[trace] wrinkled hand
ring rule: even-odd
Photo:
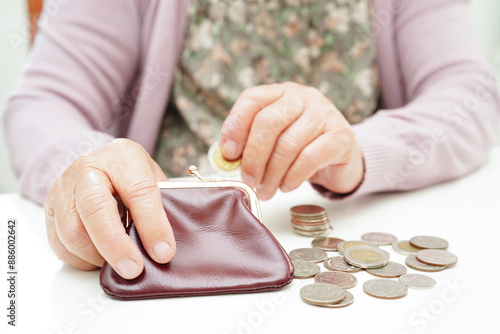
[[[102,266],[105,259],[123,278],[130,279],[137,277],[143,270],[143,258],[136,245],[126,233],[121,221],[115,196],[118,195],[130,211],[145,248],[152,259],[159,263],[165,263],[171,260],[175,253],[175,240],[162,204],[157,182],[167,180],[161,169],[141,146],[129,140],[119,139],[76,159],[72,164],[58,179],[50,190],[44,206],[45,210],[48,239],[53,250],[60,259],[79,269],[90,270]]]
[[[278,84],[257,86],[246,90],[239,96],[223,125],[221,132],[221,142],[223,155],[230,160],[236,159],[242,155],[242,180],[257,189],[260,200],[268,200],[274,195],[278,188],[285,192],[296,189],[305,180],[320,184],[334,192],[342,194],[351,192],[361,183],[364,173],[362,154],[349,123],[337,109],[321,92],[314,88],[290,82]]]

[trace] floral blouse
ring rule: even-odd
[[[375,39],[370,28],[370,8],[368,0],[226,0],[192,0],[189,9],[189,21],[184,43],[184,47],[175,76],[170,102],[166,109],[158,142],[155,159],[169,177],[186,176],[188,166],[195,163],[203,173],[212,173],[207,161],[206,154],[209,146],[218,139],[222,123],[239,95],[244,89],[258,85],[290,81],[318,88],[343,114],[351,124],[361,121],[375,112],[379,96],[375,50]]]

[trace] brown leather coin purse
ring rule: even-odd
[[[123,300],[169,297],[177,297],[256,292],[274,290],[278,289],[290,283],[293,278],[293,267],[286,252],[266,227],[261,223],[259,204],[255,193],[251,187],[239,181],[176,181],[159,183],[163,204],[175,235],[177,250],[175,257],[169,264],[159,264],[153,261],[145,251],[133,222],[126,216],[126,231],[138,246],[144,257],[145,268],[139,277],[131,280],[123,279],[105,262],[100,274],[100,284],[104,291],[112,297]],[[198,173],[190,171],[199,177]]]

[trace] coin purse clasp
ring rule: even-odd
[[[220,187],[235,188],[241,190],[247,196],[249,204],[249,209],[254,216],[262,223],[262,217],[260,209],[260,206],[257,195],[254,189],[245,183],[243,182],[232,180],[223,180],[209,179],[205,178],[200,175],[196,166],[190,166],[188,170],[189,174],[196,177],[199,180],[187,181],[176,181],[158,182],[158,186],[160,190],[165,189],[190,188],[222,188]],[[125,227],[129,225],[131,218],[130,214],[127,209],[125,219]]]

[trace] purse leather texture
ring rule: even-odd
[[[166,297],[178,297],[266,291],[278,289],[293,281],[293,266],[288,255],[271,233],[250,211],[248,196],[240,189],[231,187],[203,188],[190,188],[161,189],[162,200],[176,239],[177,253],[170,263],[160,264],[154,262],[144,250],[137,231],[133,223],[128,226],[127,232],[138,246],[144,257],[145,266],[143,272],[135,279],[127,280],[120,277],[106,262],[100,272],[100,285],[107,294],[118,299],[127,300]]]

